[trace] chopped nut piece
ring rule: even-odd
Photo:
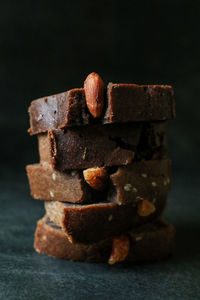
[[[141,235],[139,235],[135,237],[135,240],[136,242],[142,240],[143,238],[143,236]]]
[[[54,197],[54,195],[52,191],[49,192],[49,193],[52,198]]]
[[[139,196],[136,197],[136,202],[144,201],[143,200],[143,198]]]
[[[108,179],[108,175],[105,169],[103,168],[90,168],[85,170],[84,169],[83,174],[84,178],[86,181],[93,189],[98,190],[102,190],[106,187]]]
[[[56,178],[56,174],[54,173],[52,173],[52,178],[55,182]]]
[[[147,174],[146,173],[142,173],[141,175],[143,178],[147,178]]]
[[[113,239],[112,250],[110,257],[108,261],[109,264],[114,264],[117,262],[124,261],[128,254],[129,254],[130,246],[130,241],[128,237],[129,236],[122,235]]]
[[[152,186],[155,187],[157,186],[157,183],[156,182],[152,182]]]
[[[170,180],[171,179],[167,178],[167,183],[170,184]]]
[[[138,203],[137,207],[137,211],[139,216],[144,216],[144,217],[149,215],[153,213],[155,211],[155,207],[153,203],[148,200],[143,199],[143,200]]]
[[[43,118],[43,114],[39,114],[38,119],[37,117],[37,121],[41,121]]]
[[[47,240],[47,236],[45,235],[43,235],[42,238],[43,241],[46,241]]]
[[[138,188],[133,187],[132,190],[135,194],[138,190],[136,189]]]
[[[168,182],[167,179],[164,179],[163,183],[165,187],[166,185],[167,187]]]
[[[88,148],[84,148],[84,152],[82,157],[84,161],[86,159],[87,149]]]
[[[153,197],[152,202],[154,205],[157,199],[155,198],[154,199]]]
[[[132,185],[128,183],[126,185],[125,183],[124,190],[127,191],[131,191],[132,189]]]
[[[109,215],[108,219],[110,222],[113,218],[112,213],[111,215]]]

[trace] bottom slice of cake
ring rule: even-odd
[[[37,252],[58,258],[62,258],[75,261],[96,262],[106,262],[113,264],[122,261],[145,261],[158,260],[166,257],[170,255],[174,247],[175,229],[173,225],[169,225],[162,221],[158,221],[155,223],[148,223],[138,227],[138,228],[125,234],[111,238],[106,239],[89,245],[79,244],[71,244],[62,229],[49,220],[49,219],[46,215],[44,218],[38,221],[35,234],[34,247]]]

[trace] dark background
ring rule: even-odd
[[[122,82],[172,84],[175,90],[177,109],[177,119],[174,123],[170,123],[170,153],[175,158],[174,165],[199,162],[199,137],[198,126],[200,103],[199,97],[200,87],[200,36],[200,1],[116,1],[112,0],[104,1],[41,1],[9,0],[0,5],[0,28],[1,32],[0,47],[0,82],[1,100],[0,118],[1,142],[1,159],[3,163],[9,164],[14,162],[20,166],[33,158],[35,140],[27,135],[26,131],[29,125],[27,111],[30,101],[36,98],[60,92],[75,87],[81,87],[87,74],[93,71],[98,72],[106,82]]]
[[[0,2],[0,163],[2,172],[0,174],[1,195],[0,202],[2,213],[0,217],[1,225],[0,243],[1,254],[10,253],[0,277],[0,292],[5,296],[6,285],[9,281],[10,292],[9,296],[13,299],[15,288],[20,288],[25,280],[27,286],[20,296],[30,296],[29,291],[32,282],[27,280],[36,270],[32,261],[19,263],[16,268],[20,268],[28,263],[29,267],[26,276],[16,275],[12,268],[6,273],[7,265],[16,266],[15,255],[24,249],[25,256],[30,253],[43,264],[44,272],[49,279],[46,268],[57,268],[57,278],[50,284],[57,282],[63,291],[66,283],[60,286],[59,274],[63,275],[63,270],[48,258],[40,257],[32,251],[32,238],[36,220],[42,215],[41,204],[30,199],[24,165],[38,161],[36,138],[28,136],[27,131],[29,126],[27,110],[31,100],[77,87],[81,87],[88,73],[93,71],[98,72],[105,82],[131,82],[141,84],[172,84],[175,92],[177,119],[169,124],[169,155],[173,160],[174,185],[169,200],[169,207],[166,213],[170,221],[174,222],[177,228],[177,255],[165,269],[169,281],[172,276],[172,282],[165,286],[157,286],[160,291],[166,292],[167,297],[196,295],[200,277],[198,272],[200,247],[199,241],[200,227],[198,212],[200,208],[198,187],[199,183],[199,154],[200,138],[199,134],[200,86],[200,1],[161,1],[156,0],[144,1],[122,1],[118,0],[98,1],[51,1],[6,0]],[[130,269],[107,273],[95,267],[98,275],[93,286],[91,282],[91,294],[83,293],[86,298],[92,295],[92,289],[99,284],[97,279],[107,277],[108,287],[105,282],[100,290],[111,291],[110,287],[114,284],[108,274],[112,274],[115,282],[121,283],[119,276],[123,277],[126,297],[126,288],[131,287],[127,281],[126,272],[136,280],[138,275],[131,273]],[[148,267],[138,268],[137,272],[144,270],[143,274],[148,282],[151,277],[158,281],[160,276],[165,278],[160,265],[155,265],[153,276]],[[72,278],[79,267],[72,264],[66,266],[72,271]],[[87,266],[86,278],[95,273]],[[139,286],[135,287],[135,296],[141,296]],[[45,285],[41,272],[37,282]],[[184,284],[177,287],[179,277]],[[80,276],[79,281],[83,284],[85,280]],[[196,283],[189,281],[195,276]],[[77,296],[75,285],[72,292]],[[7,223],[17,225],[17,229]],[[20,242],[13,238],[19,236]],[[150,298],[147,288],[146,297]],[[6,233],[10,232],[10,241]],[[120,289],[114,296],[120,295]],[[188,287],[183,292],[183,285]],[[158,279],[154,278],[157,271]],[[4,255],[1,261],[6,261]],[[156,296],[152,293],[152,300]]]

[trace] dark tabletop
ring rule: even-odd
[[[200,194],[198,189],[199,175],[195,175],[190,172],[184,175],[180,169],[174,175],[173,189],[170,193],[168,205],[165,215],[167,220],[175,225],[177,229],[176,247],[173,256],[160,262],[135,264],[125,263],[112,266],[105,264],[76,263],[37,254],[33,248],[33,238],[36,222],[44,214],[42,201],[31,199],[25,174],[15,169],[10,171],[6,170],[0,184],[0,205],[1,209],[0,220],[0,299],[119,299],[197,299],[200,292],[200,220],[199,216],[200,206]]]

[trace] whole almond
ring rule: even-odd
[[[128,237],[129,236],[122,235],[117,237],[116,237],[113,239],[112,250],[110,257],[108,261],[109,264],[113,264],[117,262],[124,261],[129,253],[130,247],[130,241]]]
[[[86,79],[84,83],[84,88],[85,92],[86,102],[88,108],[93,117],[96,118],[100,116],[102,112],[104,104],[104,84],[101,78],[97,73],[93,72],[94,73],[89,74]]]
[[[143,217],[147,216],[151,214],[155,211],[155,207],[153,203],[148,200],[142,199],[144,200],[139,201],[137,207],[137,212],[139,216],[143,216]]]
[[[106,187],[108,179],[108,175],[105,169],[103,168],[90,168],[85,170],[84,169],[83,174],[84,178],[86,181],[93,189],[98,190],[102,190]]]

